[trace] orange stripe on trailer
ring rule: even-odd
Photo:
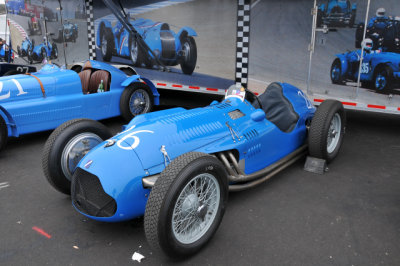
[[[325,100],[321,99],[314,99],[314,102],[323,102]]]
[[[218,91],[218,89],[212,88],[206,88],[206,90],[211,91]]]
[[[200,87],[196,86],[189,86],[190,89],[200,89]]]
[[[386,109],[386,106],[376,105],[368,104],[367,107],[369,108],[382,109]]]
[[[167,84],[163,83],[157,83],[157,86],[167,86]]]
[[[357,103],[351,102],[342,102],[343,105],[356,106],[357,106]]]
[[[172,84],[172,87],[182,88],[183,86],[182,85]]]

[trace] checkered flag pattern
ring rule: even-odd
[[[87,17],[88,33],[88,37],[89,55],[89,59],[92,60],[96,59],[96,53],[95,34],[94,22],[93,9],[93,0],[85,0],[86,12]]]
[[[248,74],[248,70],[249,62],[248,64],[249,54],[249,49],[250,27],[250,0],[238,0],[238,5],[237,28],[237,37],[236,41],[237,45],[236,50],[236,67],[235,80],[236,84],[241,85],[247,87]]]

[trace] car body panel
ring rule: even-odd
[[[90,61],[92,68],[104,70],[108,71],[111,75],[111,79],[110,90],[102,93],[83,94],[81,82],[79,75],[74,71],[65,69],[61,69],[54,65],[46,65],[38,72],[32,73],[35,77],[23,74],[4,77],[0,77],[0,108],[3,114],[3,117],[7,124],[9,136],[19,137],[19,135],[52,129],[69,120],[76,118],[87,118],[98,120],[118,116],[120,115],[120,99],[125,87],[121,85],[128,77],[120,70],[105,63],[94,61]],[[43,94],[40,83],[38,82],[37,78],[42,82],[45,94]],[[135,81],[137,82],[142,82],[139,75]],[[154,86],[148,79],[147,84]],[[155,94],[154,98],[159,98]]]
[[[400,70],[400,54],[396,53],[388,52],[381,52],[380,50],[376,50],[368,53],[364,53],[363,63],[361,68],[360,81],[372,81],[374,76],[375,71],[378,66],[389,66],[392,70],[395,77],[399,75],[397,74]],[[353,81],[357,81],[358,75],[361,50],[353,51],[341,54],[335,55],[340,59],[342,68],[341,69],[341,75],[345,79]]]
[[[351,23],[354,23],[355,15],[357,7],[356,3],[351,4],[351,2],[347,0],[329,0],[326,4],[322,4],[318,6],[318,12],[321,13],[322,24],[327,25],[339,26],[343,26],[347,25],[351,26]]]
[[[245,174],[251,174],[275,162],[289,154],[304,144],[307,136],[306,121],[310,120],[314,114],[315,108],[302,91],[293,86],[282,83],[283,94],[290,103],[299,117],[295,128],[287,133],[282,131],[274,124],[266,119],[264,111],[255,108],[247,100],[243,101],[235,97],[228,98],[220,103],[214,102],[205,107],[188,110],[181,108],[175,108],[137,116],[130,123],[125,126],[125,130],[91,150],[80,162],[77,167],[98,178],[104,191],[114,199],[117,207],[116,213],[110,217],[95,217],[84,213],[75,206],[78,211],[91,218],[101,221],[108,221],[112,222],[126,220],[143,215],[149,191],[142,186],[142,177],[158,174],[163,171],[168,163],[183,154],[194,151],[212,154],[224,151],[235,151]],[[262,112],[265,118],[252,120],[253,114]],[[232,113],[239,114],[236,118]]]

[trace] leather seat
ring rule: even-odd
[[[97,70],[91,75],[88,88],[88,93],[97,93],[98,88],[101,83],[101,79],[102,81],[103,79],[104,91],[109,91],[110,85],[110,73],[104,70]]]
[[[86,94],[88,93],[88,90],[90,78],[93,71],[92,69],[85,69],[78,74],[81,80],[82,90],[83,93]]]
[[[284,95],[282,86],[278,83],[272,83],[266,88],[265,92],[258,97],[263,109],[266,114],[266,119],[275,124],[280,130],[284,132],[288,132],[292,131],[295,127],[299,118],[299,116],[295,111],[291,103]],[[255,101],[253,105],[258,105],[257,101]],[[256,108],[261,108],[258,106],[256,106]]]

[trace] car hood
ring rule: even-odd
[[[164,165],[165,161],[172,160],[182,154],[193,151],[217,141],[229,135],[229,129],[225,123],[227,121],[226,112],[222,109],[218,109],[219,105],[195,109],[188,111],[182,108],[178,108],[154,113],[141,116],[134,119],[126,126],[126,130],[112,138],[121,153],[135,153],[141,161],[143,168],[147,170],[160,165]]]

